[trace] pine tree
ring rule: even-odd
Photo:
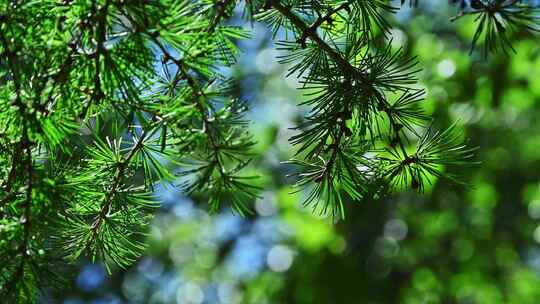
[[[83,257],[102,261],[110,271],[112,266],[128,267],[144,249],[145,230],[158,203],[153,194],[157,183],[181,187],[187,194],[203,196],[214,212],[226,201],[238,214],[248,214],[260,188],[248,173],[253,142],[243,115],[248,110],[245,102],[235,94],[235,81],[222,75],[219,70],[235,64],[238,52],[235,41],[249,38],[249,31],[226,24],[239,2],[232,0],[207,1],[173,0],[52,0],[36,1],[14,0],[1,2],[0,27],[0,261],[0,291],[7,302],[34,302],[40,289],[61,283],[73,262]],[[245,17],[267,23],[275,35],[284,31],[286,39],[277,43],[286,54],[280,61],[291,66],[290,74],[299,77],[308,100],[302,103],[311,109],[290,141],[296,148],[295,159],[288,161],[298,167],[296,186],[306,193],[304,204],[333,217],[345,217],[344,202],[364,200],[409,188],[422,192],[435,176],[459,183],[463,181],[452,173],[452,168],[470,164],[474,149],[463,144],[457,123],[440,132],[419,105],[425,93],[417,84],[418,63],[403,50],[392,49],[389,16],[399,9],[387,0],[311,1],[248,0],[243,4]],[[463,1],[449,1],[458,5],[458,17],[476,14],[478,29],[471,46],[476,47],[483,36],[483,54],[511,50],[512,32],[537,31],[535,9],[525,1],[507,0]],[[418,0],[400,4],[418,5]]]

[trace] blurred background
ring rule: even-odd
[[[73,279],[62,292],[43,296],[42,303],[193,303],[257,303],[540,303],[540,51],[537,38],[519,33],[514,44],[517,54],[492,56],[485,60],[478,51],[468,54],[475,27],[472,17],[449,22],[456,10],[445,1],[422,0],[418,9],[402,8],[391,18],[394,48],[403,47],[411,56],[417,56],[422,71],[419,77],[428,94],[423,108],[443,126],[459,119],[472,146],[478,146],[477,159],[483,163],[475,168],[464,168],[462,174],[471,186],[463,187],[437,181],[422,195],[411,192],[401,193],[375,201],[349,202],[346,220],[337,222],[312,214],[311,209],[301,207],[301,194],[291,194],[291,181],[284,176],[294,169],[279,162],[292,157],[292,147],[287,141],[305,110],[296,106],[303,98],[297,89],[299,81],[294,76],[286,77],[286,67],[276,61],[280,53],[264,24],[246,22],[241,17],[241,9],[231,23],[253,29],[252,39],[238,42],[242,51],[237,67],[223,72],[237,78],[239,94],[249,101],[251,126],[257,140],[255,166],[265,190],[253,206],[254,215],[243,218],[226,209],[217,214],[208,215],[206,203],[185,196],[178,190],[165,185],[159,189],[157,200],[163,202],[149,234],[149,248],[136,264],[125,270],[117,269],[109,276],[102,265],[82,262]]]

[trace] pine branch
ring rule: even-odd
[[[108,13],[108,9],[110,4],[110,0],[107,0],[103,6],[99,8],[97,6],[97,1],[94,0],[92,3],[92,15],[96,17],[97,23],[97,27],[95,30],[97,35],[96,44],[96,51],[91,55],[94,59],[95,71],[94,82],[94,86],[91,98],[83,109],[80,115],[80,118],[85,118],[88,111],[94,102],[99,103],[103,97],[103,93],[101,87],[101,58],[106,52],[104,44],[106,40],[106,21]]]
[[[20,79],[19,70],[15,65],[17,61],[16,54],[15,52],[11,50],[8,42],[3,31],[0,31],[0,39],[3,46],[9,69],[13,76],[13,81],[15,88],[15,99],[12,104],[18,108],[23,117],[26,116],[26,105],[22,102],[21,95],[21,83]],[[17,168],[19,165],[20,157],[23,151],[23,142],[22,140],[14,145],[12,160],[12,166],[7,180],[3,183],[2,188],[4,188],[6,192],[10,193],[15,179],[17,176]]]
[[[220,148],[216,138],[212,131],[211,121],[205,108],[205,102],[206,96],[194,77],[190,75],[189,69],[182,59],[177,59],[172,55],[158,38],[159,32],[146,33],[151,42],[158,47],[165,57],[166,61],[172,61],[177,67],[176,75],[173,78],[173,82],[165,95],[169,95],[173,93],[180,81],[185,80],[193,95],[194,105],[202,119],[203,125],[203,130],[206,135],[213,150],[212,154],[220,176],[224,179],[229,178],[226,174],[226,169],[220,158]],[[133,147],[124,159],[119,164],[116,168],[111,188],[108,192],[101,204],[100,210],[91,227],[91,231],[89,239],[85,246],[84,250],[90,250],[97,240],[99,232],[106,220],[107,216],[111,209],[115,198],[121,189],[121,186],[126,175],[126,171],[132,158],[144,147],[144,141],[149,135],[150,131],[144,130]],[[216,16],[219,17],[213,19],[216,24],[211,24],[207,29],[209,35],[216,29],[221,18],[225,16],[224,8],[219,10]],[[142,110],[152,114],[152,121],[159,117],[158,113],[145,109]],[[223,5],[228,5],[235,1],[226,1]],[[165,127],[166,123],[165,118],[160,121]],[[136,24],[134,20],[129,20],[134,24]]]
[[[301,48],[306,48],[306,39],[311,35],[315,33],[316,34],[319,27],[325,22],[332,22],[333,18],[333,15],[344,9],[350,10],[349,3],[344,3],[334,8],[324,15],[325,16],[320,15],[314,23],[305,30],[302,33],[301,37],[296,41],[303,47]]]
[[[351,75],[359,78],[367,83],[362,74],[355,67],[333,48],[320,38],[316,31],[323,19],[326,20],[332,15],[338,11],[346,7],[345,5],[337,7],[327,15],[320,18],[310,27],[288,8],[282,5],[277,1],[270,1],[271,5],[302,31],[302,37],[296,41],[303,47],[305,46],[305,37],[309,38],[328,54],[338,67],[340,67],[345,75]],[[333,182],[335,176],[331,176],[335,163],[336,159],[342,148],[342,142],[345,132],[349,130],[346,124],[346,120],[341,117],[335,117],[334,120],[338,128],[337,135],[335,135],[331,132],[332,143],[328,146],[330,154],[329,160],[324,164],[324,168],[320,174],[312,179],[316,183],[323,183],[326,178],[330,187],[334,187]],[[339,205],[340,215],[344,219],[344,213],[340,196],[338,200]],[[347,101],[344,101],[343,108],[346,109],[349,107]],[[311,195],[306,202],[311,201],[315,197]],[[328,136],[321,140],[321,144],[324,144]],[[336,214],[333,207],[332,209],[332,215]],[[348,113],[343,113],[345,117]],[[326,205],[323,209],[326,210]],[[354,172],[355,174],[361,172]]]
[[[158,39],[159,33],[153,35],[149,35],[150,39],[160,50],[164,57],[163,61],[170,61],[174,63],[177,68],[177,73],[173,79],[172,87],[176,87],[180,81],[186,81],[187,85],[190,89],[194,106],[201,118],[202,124],[202,132],[206,135],[211,151],[210,153],[211,157],[210,164],[212,171],[217,171],[227,190],[231,190],[239,185],[238,178],[233,176],[242,167],[248,162],[242,163],[238,157],[233,160],[238,163],[235,168],[228,170],[222,159],[222,153],[227,153],[219,142],[219,138],[213,130],[219,130],[218,121],[208,115],[207,107],[210,103],[210,99],[206,95],[197,78],[190,73],[190,67],[185,61],[191,58],[195,58],[187,52],[182,59],[175,58],[167,49],[163,43]],[[224,1],[221,5],[216,15],[221,18],[225,16],[224,11],[228,5],[232,5],[236,1]],[[234,197],[240,194],[231,192],[234,202],[233,207],[241,213],[248,210],[239,203]],[[215,17],[212,22],[206,29],[205,34],[213,34],[217,28]],[[211,200],[215,200],[217,195],[221,195],[225,194],[221,186],[213,189],[215,193],[210,195]],[[200,186],[206,184],[211,181],[207,179],[211,171],[203,174]],[[253,195],[248,191],[243,191],[244,194]],[[246,184],[242,184],[247,187],[253,187]],[[209,79],[208,84],[214,81]],[[190,192],[197,188],[191,188]],[[213,206],[214,210],[218,206]]]
[[[411,123],[424,122],[424,115],[413,108],[415,102],[421,101],[421,91],[411,94],[411,85],[416,82],[414,66],[416,65],[414,58],[402,60],[401,49],[397,53],[392,52],[389,45],[372,53],[372,29],[368,14],[373,13],[374,21],[384,32],[388,24],[377,9],[394,11],[383,2],[371,3],[357,3],[362,13],[349,13],[344,36],[346,47],[345,56],[340,52],[337,45],[332,46],[318,35],[317,30],[322,22],[331,17],[319,14],[319,18],[310,26],[288,6],[283,5],[279,0],[266,2],[288,21],[284,21],[273,13],[261,13],[261,18],[271,21],[275,32],[279,26],[290,23],[288,28],[299,37],[296,41],[302,49],[308,49],[307,38],[312,42],[308,51],[300,51],[289,44],[284,44],[284,48],[294,52],[286,62],[293,62],[302,55],[307,57],[290,69],[302,73],[311,68],[303,83],[305,88],[319,90],[312,99],[303,103],[314,107],[304,124],[299,129],[306,129],[290,139],[293,144],[302,144],[296,155],[304,151],[306,161],[293,160],[292,163],[303,167],[304,173],[299,173],[298,186],[304,186],[311,182],[316,182],[315,187],[304,203],[317,205],[317,200],[324,199],[323,212],[332,203],[332,216],[337,208],[343,216],[342,200],[339,189],[344,188],[352,197],[358,199],[363,195],[358,191],[367,182],[354,176],[363,175],[374,176],[377,180],[381,177],[391,184],[406,182],[409,175],[412,179],[411,185],[413,189],[422,191],[424,182],[418,179],[426,177],[424,159],[418,158],[417,153],[409,156],[404,140],[409,140],[404,130],[404,126],[418,136]],[[392,159],[388,162],[392,165],[385,169],[386,156],[378,160],[381,164],[373,166],[368,163],[369,172],[359,172],[354,161],[367,162],[353,155],[360,153],[365,146],[360,144],[350,156],[356,141],[362,143],[363,137],[369,134],[371,149],[378,150],[376,143],[384,133],[380,130],[379,121],[381,113],[386,114],[389,123],[390,141],[386,151],[391,151]],[[356,124],[359,133],[353,137],[345,121],[352,118],[352,111],[357,111]],[[403,94],[393,106],[385,97],[386,92],[402,92]],[[436,165],[429,167],[429,173],[438,176],[443,176]],[[339,6],[329,12],[330,16],[345,7]],[[309,9],[301,8],[301,12],[310,15]],[[361,32],[359,39],[349,29],[355,32]],[[379,181],[374,181],[375,187],[380,189]],[[341,162],[334,168],[338,156]],[[318,164],[317,158],[321,158],[323,164]],[[326,162],[321,153],[328,155]],[[346,144],[342,143],[344,137],[348,138]],[[348,58],[352,58],[356,61],[352,64]],[[470,156],[462,154],[466,159]]]
[[[270,0],[269,3],[273,7],[294,24],[303,34],[309,38],[328,54],[328,55],[342,70],[351,75],[357,75],[359,74],[356,68],[353,66],[339,53],[329,45],[318,35],[316,31],[311,30],[311,29],[302,19],[292,12],[290,8],[282,5],[279,0]]]
[[[320,38],[316,31],[317,27],[325,20],[329,19],[334,14],[340,10],[348,7],[348,4],[343,4],[337,7],[324,16],[320,18],[310,27],[288,8],[284,6],[277,0],[271,0],[270,4],[277,10],[287,18],[302,31],[302,37],[297,41],[305,47],[305,39],[309,38],[328,54],[341,69],[347,74],[356,76],[360,78],[360,81],[364,82],[367,86],[371,86],[371,81],[367,80],[362,73],[333,48]],[[383,111],[387,114],[390,122],[395,133],[395,140],[398,141],[404,155],[407,156],[403,143],[401,141],[400,131],[402,127],[395,122],[389,111],[390,111],[383,95],[375,89],[371,90],[375,94],[382,112]],[[332,155],[328,164],[329,168],[332,165],[339,148],[339,144],[346,126],[342,125],[346,122],[342,121],[338,135],[331,146],[333,147]],[[324,170],[325,174],[328,170]]]
[[[178,70],[178,74],[175,78],[173,86],[174,88],[178,82],[185,79],[194,94],[195,105],[201,116],[203,123],[203,131],[207,136],[212,147],[213,151],[214,162],[218,165],[218,170],[222,178],[226,178],[225,174],[226,170],[221,161],[219,155],[219,147],[215,138],[211,130],[211,123],[207,114],[202,100],[206,97],[198,85],[196,80],[190,75],[183,61],[184,60],[174,58],[160,42],[154,37],[152,37],[153,42],[158,46],[163,54],[177,66]],[[214,26],[209,28],[210,33],[214,31]]]
[[[142,149],[144,145],[144,141],[150,132],[144,130],[133,147],[127,155],[118,166],[114,175],[113,182],[111,188],[108,192],[105,198],[101,204],[100,211],[98,215],[91,228],[91,234],[89,242],[86,244],[85,249],[89,249],[95,241],[101,227],[104,222],[105,221],[115,197],[120,189],[120,187],[126,175],[126,171],[133,157]]]
[[[485,58],[491,53],[495,53],[499,51],[499,46],[506,55],[509,51],[515,53],[510,36],[512,32],[525,31],[532,33],[536,33],[540,32],[540,19],[538,16],[540,6],[527,3],[521,0],[475,0],[467,3],[463,0],[459,1],[454,1],[454,3],[460,2],[460,9],[458,14],[450,18],[450,21],[454,21],[468,15],[476,15],[474,21],[477,25],[469,53],[471,54],[477,46],[482,35],[484,38],[483,54]]]
[[[214,32],[216,28],[220,23],[222,19],[226,16],[226,12],[230,5],[235,4],[236,0],[217,0],[217,3],[215,4],[216,8],[217,6],[216,13],[212,19],[212,20],[207,29],[206,32],[210,34]]]
[[[25,199],[23,203],[20,207],[23,213],[19,223],[23,225],[23,239],[18,249],[21,259],[18,267],[7,286],[12,286],[22,279],[24,275],[24,271],[26,260],[29,257],[31,216],[33,183],[33,175],[31,143],[28,131],[29,118],[22,121],[22,136],[21,140],[16,146],[13,157],[13,162],[6,188],[10,193],[13,181],[18,176],[12,172],[17,172],[15,168],[20,165],[25,167],[27,178],[26,182]],[[16,92],[16,96],[13,105],[16,106],[21,117],[28,118],[27,109],[27,105],[22,101],[21,84],[21,79],[16,64],[18,60],[14,51],[12,51],[3,31],[0,31],[0,39],[7,57],[7,63],[13,76],[13,80]],[[26,152],[26,159],[24,160],[18,155]],[[22,160],[22,164],[18,163]]]

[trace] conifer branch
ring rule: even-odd
[[[166,60],[172,61],[178,69],[172,87],[176,87],[179,81],[184,80],[186,81],[192,92],[195,103],[195,107],[201,117],[203,125],[203,131],[206,135],[212,150],[213,163],[217,166],[218,173],[223,180],[228,180],[227,170],[221,159],[220,152],[221,147],[220,146],[212,131],[212,122],[208,116],[204,100],[206,99],[205,94],[198,84],[196,79],[189,74],[189,67],[187,67],[183,59],[178,59],[168,52],[165,46],[158,40],[157,35],[150,35],[152,42],[157,45],[160,50],[164,55]],[[211,34],[215,31],[225,14],[227,7],[236,2],[233,0],[224,0],[217,3],[218,10],[212,21],[206,30],[206,33]]]
[[[23,129],[22,150],[26,152],[25,170],[26,175],[28,175],[26,184],[25,195],[25,199],[20,206],[22,210],[22,215],[19,221],[23,228],[23,233],[22,240],[17,250],[17,253],[20,257],[20,261],[14,273],[12,274],[10,279],[5,286],[7,290],[13,289],[15,285],[24,279],[25,268],[27,261],[31,256],[30,249],[30,234],[31,222],[30,220],[31,216],[32,200],[33,182],[32,177],[33,173],[32,162],[32,156],[31,147],[28,135],[27,122],[23,122]]]
[[[348,72],[352,75],[356,75],[360,74],[356,68],[351,64],[337,51],[320,38],[316,30],[324,21],[329,19],[334,14],[340,10],[349,6],[345,4],[341,5],[334,9],[327,15],[318,19],[312,26],[309,26],[288,8],[284,6],[277,0],[270,0],[269,3],[277,10],[287,18],[302,31],[302,37],[297,41],[305,47],[305,39],[308,37],[329,55],[329,57],[333,59],[337,66],[341,67],[346,72]],[[339,149],[339,145],[343,135],[345,121],[342,121],[338,134],[334,139],[331,157],[327,167],[325,170],[323,175],[327,173],[329,169],[332,166]]]
[[[15,65],[16,61],[17,63],[16,53],[9,48],[9,43],[4,34],[4,31],[0,31],[0,39],[3,46],[5,55],[7,59],[7,64],[13,76],[13,81],[15,89],[15,99],[13,102],[14,106],[18,107],[19,111],[22,115],[22,117],[26,117],[26,105],[22,102],[21,95],[21,82],[18,69]],[[7,193],[11,192],[14,181],[17,176],[17,173],[21,155],[23,151],[23,139],[14,145],[13,153],[12,158],[12,163],[8,179],[4,182],[2,186]]]
[[[338,52],[322,39],[321,39],[316,30],[324,21],[330,19],[332,15],[343,9],[348,8],[348,4],[343,4],[333,9],[326,15],[318,19],[312,26],[308,26],[302,19],[292,12],[290,8],[283,6],[278,0],[270,0],[269,3],[284,16],[292,22],[302,33],[301,38],[296,41],[305,47],[305,39],[309,38],[328,55],[335,63],[339,67],[343,70],[343,74],[347,75],[348,74],[358,78],[368,86],[372,85],[370,81],[366,79],[364,75]],[[337,136],[333,138],[333,142],[330,146],[332,150],[330,158],[323,173],[315,181],[320,182],[325,175],[330,171],[333,165],[340,148],[340,144],[346,127],[345,120],[339,118],[335,121],[342,120],[338,125],[339,129]],[[373,90],[378,96],[382,97],[383,96],[374,89]],[[380,100],[384,100],[384,96],[383,99],[377,99],[380,103],[385,104]],[[349,105],[345,104],[343,108],[347,109]],[[394,122],[390,116],[390,120],[393,125]],[[396,133],[397,139],[399,139],[399,133]]]
[[[306,40],[310,34],[314,33],[316,34],[319,27],[325,22],[331,23],[333,19],[333,15],[344,9],[350,10],[349,3],[344,3],[332,9],[324,15],[320,15],[317,19],[313,24],[303,31],[301,37],[296,41],[303,47],[301,48],[306,48]]]
[[[281,4],[279,0],[269,0],[270,5],[273,7],[294,24],[297,28],[314,42],[332,58],[336,65],[340,67],[345,72],[351,75],[355,75],[359,74],[356,68],[349,63],[341,54],[329,45],[318,35],[316,31],[312,30],[308,25],[289,8]]]
[[[213,150],[214,161],[218,168],[219,174],[224,178],[226,178],[225,174],[226,170],[220,159],[219,152],[220,148],[212,133],[210,120],[205,109],[205,106],[202,100],[205,98],[205,94],[198,85],[196,80],[189,73],[183,61],[184,60],[174,58],[156,37],[152,37],[153,42],[159,47],[167,59],[171,60],[178,68],[178,74],[175,78],[174,83],[172,87],[176,87],[177,83],[182,80],[186,80],[194,96],[195,106],[201,116],[203,124],[203,131],[207,136]],[[213,31],[215,27],[210,27],[208,31]]]
[[[88,111],[94,102],[99,103],[103,97],[102,87],[101,80],[101,58],[107,51],[105,48],[104,44],[106,40],[106,20],[108,12],[108,8],[110,4],[110,0],[107,0],[102,7],[98,8],[95,0],[92,3],[92,15],[96,17],[97,23],[96,28],[91,30],[96,32],[97,36],[96,43],[96,48],[95,52],[90,55],[94,58],[95,71],[94,80],[94,86],[92,96],[88,102],[84,107],[81,113],[80,118],[85,118]]]
[[[158,39],[158,35],[152,34],[147,35],[153,43],[157,46],[167,59],[172,61],[177,67],[177,71],[174,80],[173,84],[170,88],[168,94],[172,93],[179,81],[185,80],[191,89],[194,96],[195,106],[201,115],[203,123],[203,130],[206,134],[213,149],[214,162],[218,165],[218,170],[222,178],[226,178],[225,173],[225,168],[220,159],[219,152],[219,146],[211,131],[210,120],[207,114],[203,103],[204,93],[198,85],[196,80],[189,74],[188,70],[182,60],[174,57]],[[85,246],[86,250],[90,249],[96,240],[100,229],[106,220],[108,214],[115,197],[120,189],[128,167],[131,160],[144,146],[144,140],[148,137],[149,131],[145,129],[127,156],[121,162],[117,167],[111,188],[108,192],[101,204],[100,210],[91,228],[91,232],[89,240]],[[215,29],[223,16],[225,8],[221,8],[214,20],[215,24],[211,24],[207,29],[208,33],[212,33]],[[144,108],[144,111],[153,114],[152,121],[159,116]],[[223,5],[228,5],[230,1],[225,1]]]
[[[384,31],[389,24],[377,10],[393,11],[393,8],[382,2],[358,2],[354,8],[360,10],[360,13],[349,13],[347,21],[347,34],[343,35],[327,33],[330,37],[328,42],[320,37],[317,30],[323,22],[345,6],[338,6],[323,16],[315,8],[298,6],[299,12],[310,16],[314,10],[320,17],[310,26],[294,11],[292,6],[286,6],[279,1],[271,0],[266,3],[282,16],[277,16],[272,12],[260,13],[261,18],[270,22],[274,27],[274,33],[282,26],[296,34],[299,48],[283,42],[284,47],[292,52],[284,62],[296,62],[301,54],[306,57],[290,69],[291,73],[298,71],[302,74],[309,69],[309,74],[304,81],[304,87],[320,89],[315,98],[303,103],[315,106],[311,113],[306,117],[307,122],[297,129],[305,130],[290,139],[293,144],[302,144],[297,154],[306,151],[305,161],[293,160],[292,163],[302,166],[304,171],[299,176],[298,186],[305,186],[311,181],[325,184],[317,185],[306,200],[306,204],[316,204],[321,198],[324,202],[323,212],[332,203],[332,215],[338,207],[343,215],[342,200],[338,190],[343,187],[354,199],[362,196],[358,189],[362,188],[365,181],[355,176],[383,176],[385,180],[392,184],[406,184],[409,177],[412,179],[411,188],[422,191],[423,185],[419,175],[434,174],[441,177],[440,171],[430,169],[429,173],[422,172],[426,168],[422,160],[415,154],[409,155],[403,141],[409,139],[403,131],[404,125],[416,135],[407,119],[413,119],[417,123],[424,118],[422,114],[410,107],[421,100],[419,92],[410,94],[411,87],[416,81],[413,68],[416,64],[414,59],[406,59],[402,61],[401,50],[393,54],[389,46],[372,53],[372,28],[369,14],[373,14],[373,22]],[[378,121],[383,113],[387,116],[389,124],[389,150],[393,158],[388,160],[389,165],[387,169],[377,164],[366,172],[360,172],[357,166],[364,163],[370,168],[369,161],[354,155],[367,152],[362,144],[365,136],[371,137],[370,149],[379,149],[376,145],[377,136],[387,135],[380,129]],[[349,139],[346,147],[341,144],[348,128],[345,121],[353,115],[347,111],[356,111],[357,119],[354,123],[360,126],[360,133]],[[341,53],[337,45],[331,47],[334,38],[339,39],[345,38],[347,44],[358,44],[346,50],[346,56]],[[403,92],[403,96],[392,106],[386,98],[386,92]],[[451,130],[443,132],[444,136],[432,138],[441,141],[440,145],[448,145],[442,141],[455,139],[447,135]],[[337,173],[337,181],[330,175],[338,157],[340,157]],[[354,31],[365,31],[371,33],[357,38],[354,33],[349,33],[349,28]],[[385,156],[377,156],[378,161],[383,163],[387,161]],[[328,153],[326,162],[319,153]],[[328,148],[313,147],[317,142]],[[306,39],[311,40],[312,44],[307,48]],[[351,63],[349,58],[354,58],[355,63]],[[463,153],[464,158],[471,157]]]
[[[236,0],[217,0],[216,4],[214,5],[217,7],[216,12],[213,18],[206,31],[206,32],[210,34],[214,32],[215,28],[220,24],[221,20],[225,17],[228,7],[236,2]]]
[[[29,122],[27,110],[27,106],[22,100],[22,92],[21,81],[16,62],[18,61],[16,53],[11,50],[9,43],[5,36],[3,31],[0,31],[0,39],[6,54],[8,66],[13,76],[13,80],[16,92],[16,96],[13,105],[17,107],[20,116],[24,118],[22,122],[22,137],[20,141],[16,146],[12,161],[12,167],[6,188],[10,193],[13,181],[16,177],[16,166],[24,166],[25,172],[27,176],[25,194],[25,199],[21,205],[22,215],[19,222],[23,227],[23,232],[22,241],[18,249],[18,253],[21,257],[20,263],[10,281],[7,285],[16,284],[24,275],[24,268],[26,260],[29,256],[30,236],[30,221],[32,204],[33,178],[33,173],[31,143],[28,131],[28,124]],[[19,154],[23,154],[24,151],[26,157],[25,161]]]
[[[108,214],[110,210],[115,197],[120,190],[123,180],[126,175],[126,171],[133,157],[142,149],[144,145],[144,141],[148,135],[149,131],[144,131],[138,139],[133,147],[124,159],[118,164],[111,188],[107,193],[101,205],[99,213],[91,228],[91,234],[90,239],[86,245],[86,249],[88,249],[92,246],[96,239],[100,229],[106,219]]]

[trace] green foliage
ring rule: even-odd
[[[260,189],[247,172],[254,143],[243,117],[248,107],[235,92],[236,83],[222,72],[236,63],[236,40],[249,38],[248,31],[225,23],[237,5],[236,1],[143,0],[44,1],[5,1],[0,4],[0,162],[0,291],[5,301],[33,302],[39,289],[61,283],[67,267],[82,257],[104,262],[110,272],[114,266],[127,267],[144,251],[146,228],[158,203],[154,194],[156,185],[180,186],[187,194],[202,196],[216,212],[225,200],[239,214],[247,214]],[[461,143],[456,124],[444,131],[436,131],[419,105],[425,92],[417,87],[417,61],[404,51],[391,48],[389,14],[398,11],[387,1],[271,1],[246,1],[246,17],[267,22],[275,35],[284,30],[286,40],[279,44],[288,53],[281,61],[292,65],[290,73],[301,77],[310,110],[290,141],[298,148],[293,163],[299,165],[297,186],[308,189],[305,204],[333,217],[344,217],[344,203],[410,187],[421,191],[438,176],[460,182],[448,169],[469,163],[473,151]],[[486,31],[485,50],[496,51],[495,38],[502,39],[504,50],[509,41],[501,27],[534,29],[530,24],[534,21],[520,1],[491,1],[475,11],[482,17],[472,45]]]

